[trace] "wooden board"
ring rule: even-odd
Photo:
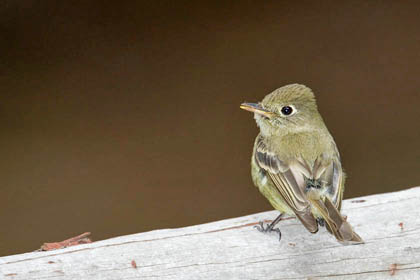
[[[273,220],[278,212],[272,211],[200,225],[175,229],[165,229],[119,237],[83,245],[47,252],[35,252],[4,257],[0,257],[0,279],[70,279],[225,279],[261,279],[265,280],[284,279],[420,279],[420,186],[403,191],[370,196],[346,200],[343,205],[343,212],[360,236],[365,240],[366,244],[345,246],[340,244],[323,228],[316,234],[309,234],[299,222],[292,218],[279,222],[283,237],[280,243],[276,234],[262,234],[253,227],[259,220]]]

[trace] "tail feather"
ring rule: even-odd
[[[339,242],[346,244],[359,244],[364,242],[360,236],[355,232],[351,226],[335,207],[333,203],[326,197],[323,197],[323,199],[310,199],[313,205],[318,211],[326,223],[327,230],[336,237]]]

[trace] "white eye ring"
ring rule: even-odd
[[[280,110],[281,114],[284,116],[290,116],[296,113],[297,112],[296,108],[292,105],[287,105],[283,106]]]

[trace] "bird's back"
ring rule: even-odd
[[[299,191],[295,190],[297,196],[301,195],[302,199],[306,200],[310,197],[318,198],[322,196],[327,196],[338,207],[340,207],[342,196],[342,192],[344,181],[344,174],[342,169],[338,152],[334,142],[331,136],[327,130],[322,131],[304,131],[296,133],[290,133],[270,139],[265,139],[261,134],[256,137],[252,159],[252,176],[254,183],[259,189],[263,195],[267,198],[275,209],[290,214],[296,214],[284,199],[270,176],[267,176],[267,171],[261,167],[257,157],[257,147],[263,145],[267,145],[266,149],[270,152],[271,155],[279,161],[281,166],[279,171],[285,172],[290,171],[293,177]],[[320,216],[315,209],[311,209],[316,217]]]

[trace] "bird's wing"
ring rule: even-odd
[[[305,160],[299,159],[283,161],[274,153],[268,149],[261,137],[258,137],[255,153],[255,159],[260,168],[264,169],[278,190],[281,196],[290,208],[291,208],[302,223],[310,232],[315,233],[318,229],[318,224],[312,212],[311,207],[315,208],[319,214],[325,220],[328,231],[332,233],[340,242],[354,244],[363,243],[363,240],[353,230],[351,226],[340,213],[341,204],[344,186],[344,173],[341,167],[338,152],[336,157],[332,158],[326,158],[321,154],[311,167]],[[307,186],[314,183],[314,187],[327,188],[328,196],[316,191],[311,190],[306,191]]]
[[[345,175],[341,167],[340,158],[337,148],[335,147],[336,156],[329,160],[324,158],[321,156],[316,160],[313,169],[313,178],[321,182],[324,182],[328,189],[329,195],[320,197],[308,195],[308,199],[310,200],[311,204],[323,218],[326,224],[327,230],[335,236],[338,241],[347,244],[356,244],[363,243],[363,241],[359,235],[353,230],[351,226],[340,213],[341,204],[344,190],[344,185]]]
[[[335,156],[330,159],[326,159],[321,156],[317,159],[314,165],[314,174],[315,178],[325,183],[328,187],[329,196],[332,200],[332,203],[339,212],[341,208],[341,204],[343,196],[344,188],[345,174],[342,169],[340,157],[338,150],[334,144]]]
[[[287,204],[293,211],[307,229],[313,233],[317,232],[318,228],[317,222],[311,211],[311,207],[310,202],[304,193],[305,184],[303,174],[306,174],[311,173],[306,164],[298,162],[284,162],[274,153],[268,149],[261,137],[258,138],[254,154],[257,164],[268,173],[270,178],[278,190],[281,196]]]

